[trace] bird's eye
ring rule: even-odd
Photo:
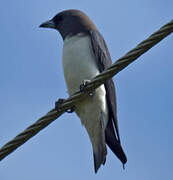
[[[62,21],[63,17],[62,19],[62,16],[59,16],[58,21]]]
[[[59,24],[62,20],[63,19],[62,16],[58,16],[58,15],[53,18],[53,19],[56,24]]]

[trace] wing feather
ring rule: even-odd
[[[125,153],[124,153],[120,143],[120,139],[118,122],[117,115],[117,108],[116,101],[115,88],[114,83],[112,79],[108,79],[104,84],[106,91],[106,95],[109,112],[109,118],[107,127],[105,131],[105,136],[106,142],[110,148],[115,154],[122,162],[124,164],[126,163],[127,159]],[[98,64],[100,72],[101,72],[110,66],[112,63],[110,54],[105,42],[104,38],[102,36],[99,32],[95,30],[91,30],[90,32],[92,48],[97,61],[98,61],[97,65]]]

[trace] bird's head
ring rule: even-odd
[[[89,18],[86,14],[79,10],[66,10],[59,13],[50,20],[47,21],[41,24],[40,27],[47,28],[51,28],[55,29],[59,31],[63,39],[67,38],[65,37],[67,36],[71,36],[75,35],[79,33],[86,33],[90,30],[96,30],[96,26],[94,24]]]

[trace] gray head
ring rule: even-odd
[[[40,27],[48,28],[52,28],[58,30],[60,33],[63,39],[64,39],[68,36],[72,36],[77,34],[80,33],[89,33],[90,30],[96,30],[96,26],[94,24],[89,18],[86,14],[79,10],[66,10],[59,13],[50,20],[45,22],[40,25]]]

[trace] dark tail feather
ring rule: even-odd
[[[94,164],[95,173],[97,173],[97,172],[101,165],[102,163],[104,165],[106,161],[106,158],[107,150],[105,145],[103,146],[96,147],[99,149],[95,150],[97,149],[93,149]]]
[[[112,121],[109,120],[108,124],[105,131],[105,140],[107,144],[112,151],[119,159],[123,164],[124,165],[127,161],[126,155],[125,154],[121,146],[121,145],[117,139],[115,135],[115,130],[114,132]]]

